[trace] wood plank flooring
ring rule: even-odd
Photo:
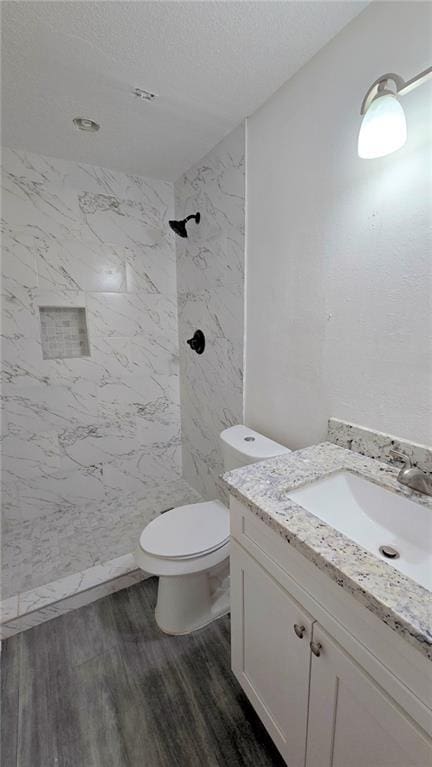
[[[283,767],[284,763],[230,671],[229,618],[223,618],[204,629],[186,637],[170,637],[160,632],[155,623],[153,614],[156,595],[156,580],[150,579],[16,636],[2,643],[2,767],[244,767]]]

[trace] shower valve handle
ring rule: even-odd
[[[187,340],[187,342],[190,346],[192,350],[193,350],[198,354],[203,354],[205,347],[205,337],[203,332],[199,329],[195,331],[195,332],[193,337]]]

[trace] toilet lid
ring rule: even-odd
[[[140,545],[144,552],[162,558],[189,558],[211,552],[223,546],[229,540],[229,511],[220,501],[215,501],[199,503],[177,507],[159,516],[150,522],[143,531],[140,538]]]

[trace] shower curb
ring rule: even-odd
[[[87,569],[79,573],[68,576],[9,598],[0,602],[0,640],[6,639],[16,634],[71,611],[137,583],[152,576],[137,568],[132,554],[127,554]]]

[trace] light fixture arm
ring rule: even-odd
[[[394,73],[388,73],[379,77],[369,88],[363,100],[361,107],[360,114],[364,115],[367,111],[370,105],[379,93],[398,93],[405,84],[405,81],[398,75]],[[393,81],[396,87],[394,91],[389,90],[387,86],[388,86],[389,81]]]
[[[402,88],[398,88],[399,95],[404,95],[410,92],[410,91],[423,84],[432,77],[432,66],[424,70],[420,73],[403,84]]]
[[[429,67],[414,77],[407,81],[395,73],[388,73],[381,76],[370,86],[363,100],[361,107],[360,114],[364,115],[372,102],[379,94],[392,93],[395,95],[404,95],[408,93],[425,82],[432,77],[432,67]],[[387,87],[390,80],[396,85],[395,90],[391,90]]]

